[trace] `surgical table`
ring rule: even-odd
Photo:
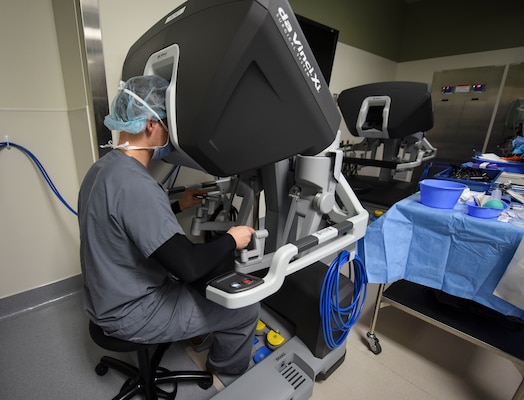
[[[420,203],[420,195],[417,193],[397,203],[381,217],[369,226],[364,242],[364,250],[369,282],[379,284],[378,292],[370,328],[367,337],[370,350],[377,355],[382,349],[375,331],[381,306],[390,305],[512,361],[524,376],[524,311],[497,297],[493,293],[520,243],[524,234],[524,228],[495,220],[477,219],[466,214],[466,206],[459,204],[452,210],[443,210],[426,207]],[[512,398],[515,400],[524,400],[524,379]],[[438,300],[441,293],[444,300]]]

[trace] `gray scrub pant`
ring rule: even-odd
[[[208,366],[217,372],[227,374],[240,374],[248,368],[251,357],[256,326],[259,317],[260,305],[256,304],[238,309],[227,309],[207,299],[190,285],[177,282],[169,282],[160,305],[140,323],[126,329],[113,333],[113,335],[128,340],[144,343],[160,343],[173,342],[188,339],[213,332],[213,342],[208,355]]]

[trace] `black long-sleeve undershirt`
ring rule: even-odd
[[[221,236],[211,242],[193,244],[185,235],[179,234],[175,234],[154,252],[151,256],[177,278],[183,281],[190,283],[194,282],[210,273],[222,263],[236,249],[236,243],[233,237],[229,233]]]

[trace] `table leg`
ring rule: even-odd
[[[379,311],[381,307],[382,299],[383,291],[384,293],[385,284],[379,284],[376,300],[369,332],[367,334],[367,339],[369,348],[373,353],[378,355],[381,351],[381,347],[378,339],[375,334],[375,330]]]

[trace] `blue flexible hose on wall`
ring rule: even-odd
[[[77,212],[73,209],[61,195],[58,190],[53,183],[43,166],[34,154],[26,148],[22,146],[12,142],[0,142],[0,150],[7,148],[15,148],[23,152],[31,158],[31,159],[36,165],[40,171],[49,186],[53,192],[58,198],[66,207],[70,211],[77,217]]]

